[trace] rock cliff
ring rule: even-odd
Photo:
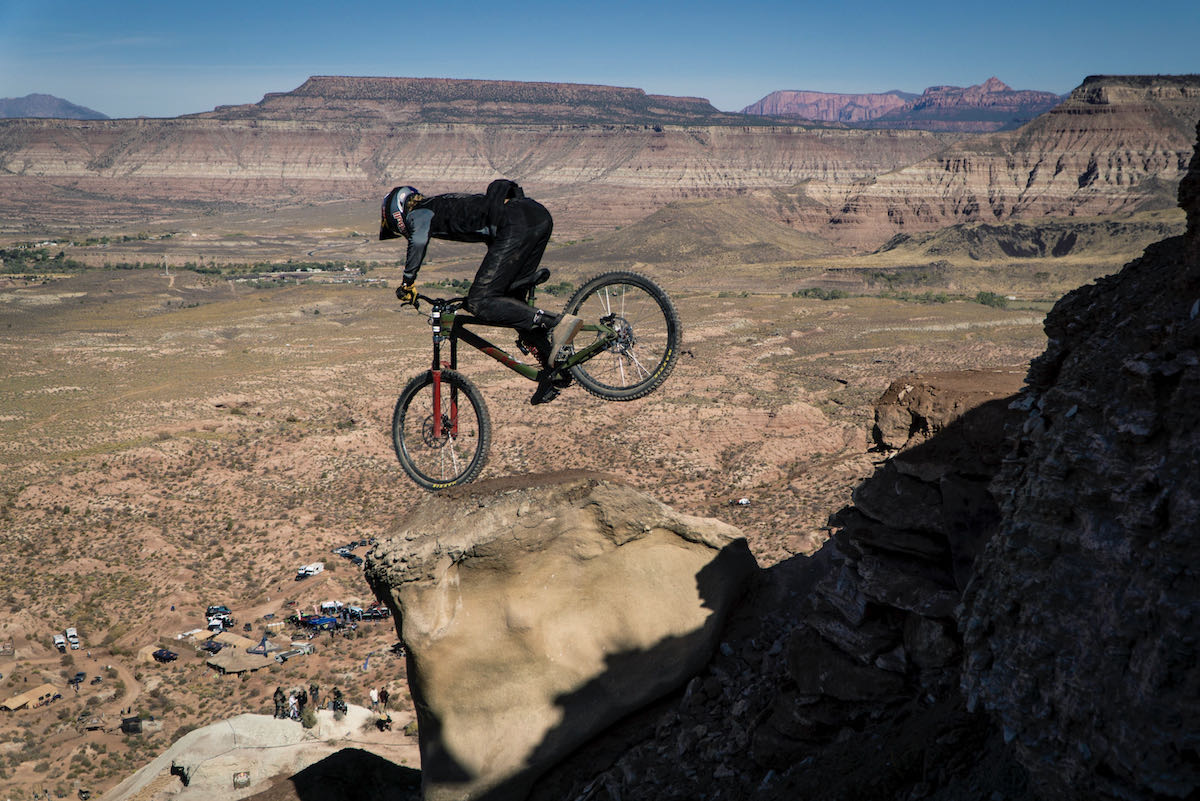
[[[1200,502],[1200,245],[1196,231],[1200,216],[1200,143],[1179,196],[1188,213],[1189,235],[1164,241],[1116,275],[1075,291],[1058,303],[1045,322],[1051,345],[1031,366],[1015,452],[994,485],[1005,518],[964,601],[966,661],[963,684],[972,704],[990,710],[1048,798],[1105,798],[1194,797],[1200,788],[1197,740],[1200,711],[1200,649],[1196,637],[1200,608],[1200,570],[1196,566]]]

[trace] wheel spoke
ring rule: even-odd
[[[612,358],[598,354],[593,360],[576,365],[570,369],[573,376],[585,390],[609,400],[630,400],[645,395],[659,385],[671,371],[678,353],[679,325],[677,313],[666,294],[650,280],[635,273],[617,272],[599,276],[584,284],[568,302],[568,310],[588,321],[599,320],[612,332],[608,337],[598,333],[595,340],[601,340]]]

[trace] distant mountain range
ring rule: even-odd
[[[48,94],[30,94],[21,98],[0,98],[0,118],[40,118],[98,120],[110,119],[107,115]]]
[[[1013,89],[995,76],[981,84],[968,87],[944,86],[929,87],[920,96],[895,90],[883,93],[865,94],[844,94],[809,91],[776,91],[742,110],[746,114],[842,123],[853,127],[872,128],[901,128],[944,131],[983,132],[1015,129],[1060,104],[1065,97],[1050,92]]]
[[[631,225],[674,201],[741,198],[758,201],[767,218],[842,249],[876,249],[897,234],[913,234],[957,224],[1109,214],[1175,207],[1175,191],[1191,157],[1200,110],[1200,75],[1089,77],[1063,102],[1015,131],[969,134],[945,130],[874,130],[839,122],[801,123],[797,118],[717,112],[706,100],[649,95],[638,89],[561,84],[341,76],[315,76],[291,92],[268,94],[261,102],[171,119],[80,120],[31,118],[0,120],[0,230],[57,230],[84,225],[143,225],[143,220],[232,211],[251,212],[351,200],[364,204],[401,182],[438,192],[477,191],[495,177],[509,176],[554,205],[555,230],[576,238]],[[948,122],[1012,118],[1012,92],[997,81],[967,90],[935,89],[901,104],[910,120],[938,112]],[[811,249],[797,238],[772,240],[754,233],[739,245],[768,259]],[[634,251],[670,250],[647,240]],[[882,112],[867,122],[876,125],[898,112]]]

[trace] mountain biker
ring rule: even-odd
[[[490,183],[485,194],[450,193],[427,197],[411,186],[396,186],[384,197],[381,208],[380,241],[404,236],[408,241],[402,287],[397,289],[397,297],[408,304],[416,301],[415,281],[422,264],[430,238],[486,243],[488,249],[468,291],[466,307],[479,321],[516,328],[521,343],[539,359],[544,375],[530,402],[536,404],[551,401],[569,380],[549,378],[555,362],[580,329],[583,320],[573,314],[558,314],[530,306],[525,299],[529,280],[537,270],[552,231],[552,216],[540,203],[524,196],[523,190],[513,181],[498,178]]]

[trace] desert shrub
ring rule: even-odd
[[[555,296],[564,296],[569,295],[574,291],[575,287],[572,282],[566,280],[555,283],[546,283],[538,288],[539,292],[543,292]]]
[[[988,306],[998,308],[1007,308],[1008,302],[1005,297],[992,292],[980,291],[974,298],[975,302]]]
[[[821,287],[811,287],[798,290],[792,293],[792,298],[813,298],[821,300],[828,300],[843,299],[849,297],[850,294],[840,289],[829,289]]]
[[[317,716],[315,708],[310,704],[305,707],[300,716],[300,722],[305,729],[313,729],[317,724]]]

